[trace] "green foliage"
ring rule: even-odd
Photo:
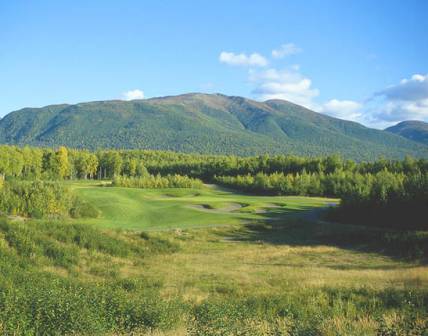
[[[27,147],[21,148],[13,146],[0,146],[0,175],[8,178],[33,179],[37,178],[50,179],[78,178],[85,179],[90,178],[105,179],[120,175],[132,177],[139,177],[151,174],[172,175],[176,174],[189,176],[201,179],[208,182],[213,180],[215,176],[231,176],[262,173],[266,174],[277,173],[291,174],[304,173],[320,173],[329,174],[339,170],[364,173],[375,173],[386,169],[391,172],[415,173],[428,171],[428,161],[424,159],[416,159],[408,157],[401,161],[381,159],[375,161],[357,163],[350,160],[345,160],[337,155],[307,158],[290,155],[258,156],[248,157],[204,155],[142,150],[100,150],[95,153],[84,150],[67,149],[61,146],[58,150],[48,149],[39,149]]]
[[[97,218],[100,212],[92,204],[83,201],[77,197],[67,188],[59,182],[45,181],[25,181],[14,180],[6,181],[0,188],[0,212],[10,215],[17,216],[37,218],[65,218],[69,216],[76,218],[86,217],[87,218]]]
[[[71,168],[72,172],[71,174],[73,177],[82,178],[80,179],[92,178],[96,175],[98,166],[98,158],[95,154],[85,150],[78,151],[73,149],[70,154],[72,160],[72,164]]]
[[[393,173],[385,169],[376,173],[362,173],[338,170],[331,174],[317,173],[286,174],[281,173],[249,175],[227,176],[216,177],[216,181],[227,186],[250,192],[287,195],[326,196],[334,196],[342,199],[340,208],[330,212],[329,218],[349,223],[392,227],[406,229],[420,228],[424,229],[428,228],[425,218],[425,213],[428,206],[428,173]]]
[[[426,210],[428,207],[428,173],[423,174],[419,173],[407,175],[391,173],[387,171],[383,171],[374,175],[366,177],[363,187],[359,185],[355,184],[348,190],[339,195],[342,199],[341,207],[331,214],[330,218],[349,223],[371,225],[378,225],[398,228],[411,229],[416,228],[427,229],[428,227],[425,218]]]
[[[114,177],[111,185],[115,187],[124,187],[147,188],[201,188],[203,184],[201,180],[175,174],[176,175],[169,175],[163,176],[159,175],[147,175],[140,177],[136,177],[116,176]]]
[[[32,182],[26,181],[8,181],[0,191],[0,211],[7,214],[38,218],[47,217],[55,217],[68,216],[69,212],[73,205],[75,199],[71,193],[59,183],[55,182],[36,181]]]
[[[382,155],[391,158],[401,158],[408,154],[417,157],[428,157],[428,147],[387,132],[368,128],[356,123],[329,117],[288,102],[279,100],[259,102],[239,97],[230,97],[218,94],[188,94],[179,96],[159,98],[137,101],[108,101],[84,103],[73,105],[56,105],[39,108],[26,108],[9,114],[0,120],[0,143],[42,146],[57,146],[64,145],[74,148],[96,149],[101,148],[134,148],[168,150],[196,153],[252,155],[265,153],[276,154],[287,153],[304,156],[325,155],[339,153],[348,158],[359,160],[373,160]],[[116,173],[123,162],[116,161]]]

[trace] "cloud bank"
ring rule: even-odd
[[[374,120],[389,122],[396,122],[404,120],[414,119],[428,121],[428,75],[415,74],[409,79],[402,79],[399,84],[391,86],[374,94],[371,100],[380,105],[379,111],[373,115]]]
[[[279,99],[287,100],[313,109],[319,106],[313,101],[319,94],[319,90],[312,87],[312,80],[300,73],[298,65],[291,66],[284,69],[279,69],[273,67],[265,70],[256,68],[265,67],[271,62],[259,53],[254,53],[250,54],[229,52],[224,51],[219,54],[219,61],[224,64],[236,66],[245,66],[250,68],[248,78],[249,81],[254,87],[252,94],[255,98],[260,100]],[[299,53],[303,50],[293,43],[286,43],[271,52],[273,59],[281,59],[287,56]]]
[[[297,69],[287,69],[279,71],[279,70],[272,68],[265,71],[250,71],[249,77],[249,81],[255,85],[255,89],[251,93],[261,100],[278,99],[287,100],[300,105],[310,108],[316,108],[316,104],[314,103],[313,99],[319,95],[319,90],[312,87],[312,83],[310,79],[304,76]]]
[[[133,100],[140,99],[144,99],[144,93],[142,90],[136,89],[135,90],[131,90],[124,93],[123,94],[123,99],[128,101]]]
[[[220,53],[219,60],[222,64],[223,63],[234,66],[255,66],[262,67],[267,66],[268,62],[266,58],[258,53],[253,53],[248,55],[244,53],[237,54],[230,52],[224,51]]]
[[[272,57],[275,58],[279,59],[288,56],[299,53],[303,50],[302,49],[298,47],[293,43],[289,43],[281,45],[278,49],[276,49],[272,50]]]
[[[326,114],[337,118],[355,121],[358,121],[362,116],[361,108],[362,110],[362,104],[351,100],[344,100],[332,99],[323,104],[323,105],[319,111]]]

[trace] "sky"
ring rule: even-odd
[[[219,93],[242,96],[258,100],[285,99],[328,115],[360,122],[371,127],[382,128],[404,120],[428,120],[428,0],[331,1],[327,0],[283,1],[185,1],[98,1],[68,0],[60,1],[0,0],[0,116],[24,107],[39,107],[51,104],[117,99],[130,100],[194,92]]]

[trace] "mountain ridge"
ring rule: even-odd
[[[407,120],[409,121],[404,121],[397,124],[393,126],[387,128],[384,130],[401,136],[406,138],[423,144],[428,145],[428,123],[422,121],[414,120]]]
[[[116,100],[85,102],[74,104],[58,104],[37,108],[26,108],[9,113],[0,120],[0,143],[8,144],[46,146],[66,145],[70,147],[95,149],[100,148],[133,148],[169,150],[215,154],[226,154],[249,155],[269,153],[274,154],[292,154],[310,156],[338,153],[345,157],[360,160],[370,160],[380,156],[399,158],[408,155],[420,157],[428,157],[428,147],[389,132],[369,128],[357,123],[324,115],[285,100],[269,100],[261,102],[237,96],[229,96],[221,94],[187,93],[187,94],[128,101]]]

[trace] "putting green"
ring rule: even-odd
[[[80,197],[94,205],[101,212],[99,218],[93,219],[83,219],[84,222],[91,223],[110,228],[157,230],[176,228],[199,227],[231,225],[254,221],[278,220],[285,216],[303,214],[310,210],[328,205],[338,201],[333,199],[308,197],[256,196],[245,195],[222,189],[215,186],[206,186],[202,189],[146,189],[107,187],[86,183],[72,183],[72,187]]]

